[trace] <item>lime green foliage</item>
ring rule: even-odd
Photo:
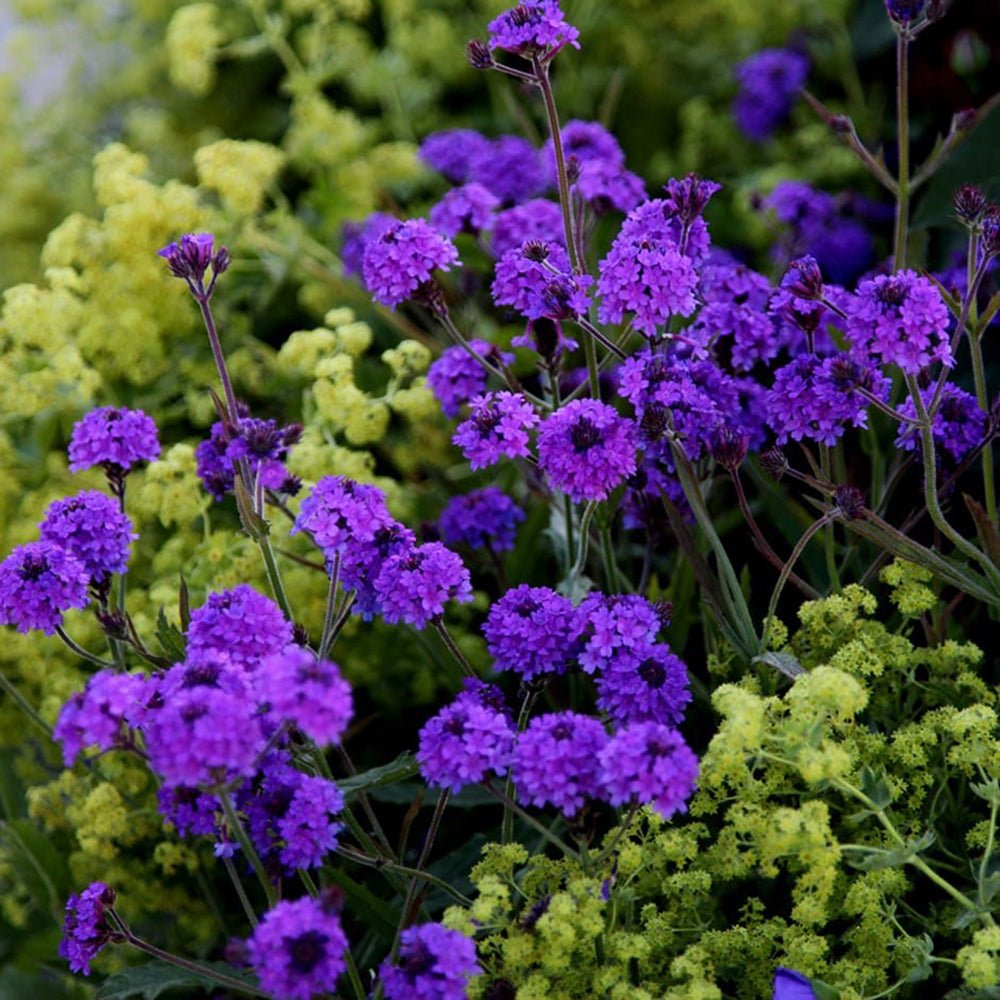
[[[628,828],[615,828],[578,863],[527,854],[522,848],[488,845],[472,876],[478,893],[470,909],[452,908],[446,917],[453,927],[479,930],[486,975],[476,983],[479,997],[494,979],[506,978],[525,996],[759,997],[769,995],[774,966],[786,965],[836,986],[843,1000],[858,1000],[892,988],[900,998],[943,994],[948,986],[984,986],[995,981],[1000,939],[988,906],[999,888],[987,856],[994,849],[1000,796],[1000,737],[996,694],[971,673],[982,655],[974,645],[951,642],[925,648],[878,620],[874,595],[853,585],[835,596],[801,606],[798,628],[780,644],[806,668],[790,686],[769,674],[719,686],[711,699],[721,721],[702,760],[698,788],[687,817],[667,824],[648,811]],[[886,571],[897,609],[910,615],[922,576],[910,566],[895,565]]]

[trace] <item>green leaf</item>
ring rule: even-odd
[[[893,800],[893,794],[890,787],[885,779],[885,770],[877,772],[866,766],[861,770],[860,781],[861,791],[880,809],[886,809]]]
[[[124,970],[109,977],[98,991],[96,1000],[126,1000],[137,997],[143,1000],[154,1000],[173,990],[184,990],[184,996],[190,996],[192,990],[207,991],[219,989],[219,983],[211,978],[182,969],[163,961],[155,961]],[[225,963],[203,963],[205,968],[214,970],[231,978],[244,981],[249,992],[257,992],[255,980]]]
[[[348,800],[369,789],[397,783],[413,777],[418,771],[417,761],[412,754],[405,752],[388,764],[380,766],[338,781],[338,785]]]
[[[156,636],[161,646],[168,657],[178,661],[184,659],[186,654],[186,644],[183,634],[178,627],[168,620],[162,605],[158,612]]]
[[[785,676],[794,679],[806,672],[796,657],[792,654],[784,652],[768,651],[752,658],[751,663],[761,663],[776,669]]]
[[[871,854],[853,862],[854,866],[865,871],[871,871],[891,867],[902,867],[923,851],[931,847],[936,838],[933,831],[927,831],[917,839],[909,842],[904,846],[889,850],[873,850]]]
[[[25,819],[18,819],[0,823],[0,840],[6,851],[7,859],[18,872],[20,878],[34,899],[45,902],[49,909],[61,922],[65,900],[69,893],[69,873],[65,854],[57,849],[33,823]]]
[[[392,941],[398,921],[398,914],[397,910],[362,884],[356,881],[339,868],[325,867],[324,872],[329,881],[339,886],[344,892],[346,911],[351,913],[365,927],[375,931],[388,942]],[[378,874],[368,868],[364,877],[377,885]]]
[[[970,782],[969,787],[972,792],[992,805],[1000,806],[1000,780],[994,778],[987,782],[980,783],[974,782]]]
[[[817,1000],[840,1000],[841,995],[839,990],[824,981],[813,978],[810,980],[810,984],[816,996]]]

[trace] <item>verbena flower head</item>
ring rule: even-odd
[[[551,414],[542,424],[538,437],[538,462],[555,488],[567,494],[573,501],[602,500],[628,476],[635,471],[637,463],[638,433],[634,423],[620,416],[612,407],[597,400],[581,399],[572,402]]]
[[[941,401],[932,421],[932,434],[937,449],[944,449],[957,465],[968,452],[981,444],[986,433],[988,416],[980,407],[975,396],[951,384],[946,384],[942,392]],[[910,451],[919,450],[920,440],[917,427],[902,423],[895,442],[895,446]],[[917,416],[915,404],[911,398],[907,398],[897,409],[902,415],[915,420]],[[925,407],[929,408],[935,393],[935,385],[920,390]]]
[[[87,607],[89,575],[85,566],[79,559],[59,545],[44,540],[16,547],[0,565],[0,624],[12,624],[23,634],[38,629],[51,636],[61,624],[66,610]]]
[[[77,558],[84,566],[91,581],[97,584],[113,573],[123,573],[127,571],[131,542],[139,536],[133,532],[131,520],[121,511],[118,503],[110,497],[98,491],[88,490],[71,497],[53,502],[46,510],[45,518],[39,526],[41,540],[59,546]]]
[[[643,643],[635,647],[616,653],[597,678],[598,707],[604,710],[617,725],[624,726],[639,722],[655,722],[676,726],[682,719],[687,705],[691,699],[688,676],[685,664],[663,643]]]
[[[514,549],[517,525],[526,519],[523,510],[508,496],[497,487],[487,487],[451,499],[439,518],[439,530],[444,541],[450,545],[465,544],[472,548],[491,548],[495,553]]]
[[[416,544],[415,534],[399,522],[393,522],[377,530],[370,541],[349,541],[345,547],[341,557],[341,583],[345,590],[354,592],[355,598],[352,610],[367,620],[380,613],[382,606],[375,584],[382,567],[390,557],[412,551]]]
[[[504,50],[526,57],[548,55],[568,44],[579,49],[579,31],[567,22],[557,0],[526,0],[491,21],[488,26],[490,48]]]
[[[654,606],[640,595],[606,595],[592,591],[580,605],[579,612],[586,624],[585,645],[579,657],[580,666],[588,673],[604,669],[620,654],[633,652],[653,642],[664,623]]]
[[[78,472],[97,465],[108,467],[118,475],[125,475],[137,464],[154,460],[161,454],[156,425],[144,411],[109,406],[92,410],[73,426],[68,450],[71,471]]]
[[[221,273],[228,265],[228,254],[224,247],[217,254],[214,250],[214,236],[210,233],[184,234],[178,242],[171,243],[157,251],[157,255],[165,259],[172,275],[198,284],[203,281],[206,270],[211,266],[216,274]]]
[[[905,373],[916,374],[935,361],[950,367],[954,363],[947,335],[950,315],[940,294],[930,280],[911,270],[904,270],[891,275],[880,275],[861,283],[855,296],[848,305],[847,336],[851,343],[859,349],[879,356],[883,362],[897,364]]]
[[[576,815],[588,799],[598,799],[603,797],[599,759],[609,740],[603,726],[597,719],[572,712],[563,712],[537,716],[519,736],[514,756],[513,773],[520,798],[540,807],[551,804],[569,817]]]
[[[659,723],[648,722],[635,724],[617,733],[599,754],[602,786],[613,806],[633,802],[650,805],[665,819],[669,819],[674,813],[686,811],[686,804],[694,790],[698,772],[698,760],[677,731]]]
[[[446,237],[453,238],[462,232],[476,234],[491,227],[494,213],[500,204],[500,200],[491,190],[479,183],[470,183],[450,190],[430,211],[429,216],[431,224]]]
[[[380,969],[380,975],[386,1000],[465,1000],[467,980],[479,972],[474,941],[457,931],[449,929],[436,922],[407,928],[401,935],[399,955],[395,963],[384,962]]]
[[[604,160],[594,160],[580,164],[578,177],[572,188],[597,212],[617,211],[630,212],[647,199],[648,195],[642,178],[628,170]]]
[[[563,673],[576,654],[585,622],[583,617],[567,598],[545,587],[533,587],[523,584],[508,591],[493,605],[483,626],[488,648],[499,669],[516,671],[525,681],[541,675]]]
[[[316,658],[311,651],[300,646],[290,645],[280,652],[264,658],[256,671],[254,683],[259,700],[269,705],[272,716],[290,722],[320,745],[339,743],[353,715],[353,700],[350,686],[334,663]]]
[[[394,216],[381,212],[373,212],[362,222],[347,222],[342,228],[342,236],[341,259],[344,276],[362,276],[364,253],[368,243],[396,225],[398,221]]]
[[[375,486],[362,484],[343,476],[327,476],[320,479],[303,502],[290,533],[307,532],[330,561],[351,542],[369,543],[378,531],[395,523],[386,506],[384,493]]]
[[[434,270],[448,270],[458,259],[458,249],[422,218],[398,223],[367,243],[363,259],[363,278],[366,286],[376,301],[393,309],[402,302],[413,297],[420,287],[431,281]]]
[[[463,405],[486,390],[488,371],[461,346],[456,345],[446,349],[430,366],[427,377],[428,384],[441,404],[443,413],[450,418],[456,417]],[[495,364],[499,362],[509,366],[514,360],[514,356],[508,352],[501,352],[495,345],[480,339],[473,339],[467,342],[473,353]]]
[[[120,933],[112,929],[108,921],[107,910],[113,906],[116,896],[115,891],[102,882],[93,882],[80,894],[72,894],[67,901],[63,935],[59,948],[59,956],[68,961],[72,972],[90,975],[90,963],[108,942],[122,940]]]
[[[563,124],[560,131],[564,156],[568,161],[572,156],[581,167],[589,163],[600,163],[621,168],[625,163],[625,155],[616,137],[598,122],[572,119]],[[557,165],[554,146],[550,137],[543,146],[543,154],[548,181],[554,187],[557,181]]]
[[[192,612],[187,634],[187,651],[189,659],[195,660],[205,655],[217,655],[226,661],[246,670],[254,670],[267,655],[279,652],[292,642],[292,626],[275,603],[246,584],[241,584],[232,589],[211,594],[203,605]]]
[[[564,246],[564,226],[559,203],[546,199],[534,199],[500,212],[495,217],[491,234],[491,250],[498,260],[509,252],[522,246],[525,242],[536,241]]]
[[[762,50],[738,65],[735,71],[741,89],[732,107],[738,126],[748,138],[760,142],[770,137],[776,129],[787,121],[798,93],[805,83],[809,70],[809,61],[806,55],[793,49],[774,48]]]
[[[529,455],[529,432],[539,425],[539,418],[532,405],[522,394],[502,391],[478,396],[472,400],[469,418],[458,425],[452,440],[462,451],[474,470],[498,463],[502,457],[525,457]]]
[[[265,991],[288,1000],[308,1000],[320,994],[333,993],[338,979],[346,967],[344,956],[348,942],[335,909],[325,900],[307,897],[294,901],[281,901],[266,913],[247,943],[249,960]]]
[[[432,542],[390,556],[383,565],[375,581],[375,589],[380,603],[382,617],[389,623],[402,621],[422,630],[430,620],[442,615],[447,602],[452,599],[462,603],[473,600],[470,575],[459,556],[440,543]]]
[[[172,824],[180,837],[213,835],[216,831],[216,814],[221,812],[221,805],[216,797],[208,794],[195,787],[176,785],[162,785],[157,794],[158,808],[165,821]]]
[[[425,723],[419,734],[417,758],[421,774],[429,785],[457,792],[467,785],[480,782],[490,774],[501,776],[505,774],[510,762],[515,737],[514,728],[506,712],[486,704],[475,696],[465,693]]]
[[[496,265],[496,274],[491,291],[494,302],[499,306],[510,306],[529,319],[549,318],[564,319],[586,314],[591,306],[586,290],[594,281],[589,275],[573,275],[568,257],[561,245],[539,241],[529,241],[503,255]]]
[[[62,745],[64,765],[71,767],[82,750],[95,745],[103,752],[127,744],[123,728],[127,726],[135,727],[140,724],[145,714],[146,705],[153,693],[152,683],[142,674],[122,674],[102,669],[89,679],[84,690],[73,695],[63,706],[53,730],[53,738]]]
[[[422,142],[419,151],[420,158],[429,166],[440,173],[448,180],[456,184],[463,184],[471,179],[472,161],[489,146],[490,140],[477,131],[466,129],[453,129],[431,133]]]
[[[469,179],[488,189],[504,204],[509,205],[520,203],[540,193],[545,186],[542,162],[538,150],[528,141],[518,136],[506,135],[490,141],[483,147],[474,152],[470,161]]]

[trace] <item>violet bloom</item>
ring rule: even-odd
[[[452,419],[459,414],[461,406],[486,390],[488,371],[463,346],[456,345],[446,349],[430,366],[427,377],[428,384],[441,405],[444,415]],[[514,360],[514,356],[508,352],[502,352],[494,345],[479,338],[468,341],[468,346],[474,354],[494,364],[510,365]]]
[[[362,273],[364,253],[368,243],[379,237],[389,229],[394,227],[398,221],[394,216],[380,212],[373,212],[362,222],[346,222],[342,228],[342,239],[341,256],[343,275],[361,277]]]
[[[513,773],[520,798],[540,807],[551,804],[569,817],[575,816],[588,800],[603,798],[599,760],[608,744],[608,737],[603,726],[597,719],[572,712],[563,712],[538,716],[519,734],[514,758]]]
[[[979,406],[976,397],[953,385],[947,383],[943,390],[940,404],[932,420],[932,436],[938,450],[944,449],[957,465],[972,449],[982,444],[986,433],[988,416]],[[908,424],[901,424],[894,446],[910,451],[920,450],[920,440],[918,428]],[[913,398],[908,398],[897,408],[901,414],[914,420],[917,416]],[[925,408],[929,407],[935,393],[935,385],[920,390]]]
[[[546,673],[564,673],[577,652],[585,619],[567,598],[545,587],[533,587],[523,584],[508,591],[492,606],[483,627],[488,649],[498,669],[516,671],[526,682]]]
[[[253,679],[259,701],[269,705],[272,716],[291,722],[307,736],[321,745],[339,743],[353,715],[352,690],[335,663],[317,659],[310,650],[292,644],[283,650],[262,660]]]
[[[481,782],[490,775],[504,776],[510,763],[515,737],[514,728],[506,712],[484,703],[472,694],[464,693],[426,722],[419,733],[417,758],[422,776],[429,785],[457,792],[467,785]]]
[[[580,611],[586,622],[586,641],[579,658],[580,667],[588,674],[604,669],[619,655],[631,653],[652,643],[665,623],[657,609],[646,599],[638,595],[606,595],[593,591],[581,602]]]
[[[602,163],[617,167],[624,167],[625,156],[616,137],[598,122],[572,119],[563,124],[560,131],[564,156],[568,161],[572,156],[580,166],[590,163]],[[554,187],[557,181],[557,166],[553,142],[550,137],[543,146],[543,154],[548,181]]]
[[[598,707],[605,711],[617,726],[626,726],[640,722],[653,722],[676,725],[682,720],[691,696],[686,666],[665,643],[644,643],[636,647],[616,653],[606,665],[597,679]]]
[[[59,956],[67,960],[72,972],[90,975],[90,963],[107,943],[123,940],[121,934],[112,928],[108,921],[107,910],[113,907],[116,897],[115,891],[102,882],[93,882],[80,894],[72,894],[67,901],[63,935],[58,951]]]
[[[594,211],[601,213],[609,211],[630,212],[647,199],[648,195],[642,178],[630,171],[605,161],[596,160],[583,163],[579,169],[579,176],[573,188],[583,200],[589,204]]]
[[[492,486],[452,498],[441,515],[438,524],[442,539],[449,545],[465,544],[472,548],[489,548],[495,553],[514,549],[517,525],[526,519],[523,510],[508,496],[498,488]]]
[[[88,490],[71,497],[56,501],[47,508],[45,518],[39,526],[41,540],[61,547],[82,562],[92,583],[100,583],[110,574],[127,572],[131,542],[139,536],[132,531],[132,521],[121,511],[118,502],[98,491]]]
[[[838,306],[846,305],[849,296],[837,286],[826,284],[817,260],[809,254],[790,262],[778,288],[773,291],[767,310],[779,323],[776,342],[794,355],[806,350],[810,353],[827,354],[838,350],[827,329],[829,325],[840,325],[841,319],[826,305],[825,299]]]
[[[408,927],[401,935],[399,954],[394,964],[386,960],[379,969],[385,1000],[465,1000],[467,980],[481,971],[476,959],[476,949],[474,941],[459,932],[434,923]]]
[[[494,303],[499,306],[510,306],[529,319],[548,317],[554,319],[574,318],[586,314],[591,306],[586,290],[594,281],[589,275],[573,275],[567,253],[559,244],[529,241],[503,255],[496,265],[496,275],[491,290]]]
[[[306,897],[295,901],[281,901],[266,913],[247,943],[249,960],[264,990],[285,1000],[310,1000],[317,995],[334,992],[337,981],[347,966],[344,957],[348,942],[337,913],[326,900]]]
[[[78,472],[99,464],[118,476],[124,476],[137,464],[154,460],[161,454],[156,425],[144,411],[109,406],[92,410],[73,426],[68,451],[71,471]]]
[[[817,996],[808,977],[798,971],[778,966],[775,971],[772,1000],[817,1000]]]
[[[954,364],[947,333],[951,317],[940,294],[930,280],[911,270],[904,270],[891,275],[881,275],[861,283],[847,310],[847,336],[852,345],[863,351],[876,354],[885,362],[895,364],[908,374],[916,374],[934,362],[939,362],[948,367]]]
[[[429,283],[435,270],[448,270],[458,259],[458,249],[422,218],[399,223],[368,242],[363,257],[363,278],[366,286],[376,301],[393,309],[402,302],[413,297],[421,287]]]
[[[451,190],[429,211],[430,223],[443,235],[452,239],[463,232],[475,235],[491,227],[494,213],[500,204],[500,199],[486,187],[479,183],[470,183]]]
[[[16,547],[0,564],[0,624],[13,624],[22,634],[37,629],[51,636],[62,623],[64,611],[87,607],[89,574],[81,561],[60,546],[47,541],[40,541]]]
[[[422,142],[419,151],[420,158],[429,166],[453,183],[462,184],[471,180],[471,166],[473,161],[484,149],[488,148],[490,140],[478,132],[468,129],[453,129],[431,133]]]
[[[383,565],[391,557],[412,551],[416,544],[416,537],[412,531],[400,523],[394,521],[388,525],[377,530],[370,541],[349,541],[341,554],[341,583],[345,590],[355,592],[352,612],[361,615],[364,620],[370,620],[374,616],[381,613],[382,603],[374,585]]]
[[[300,481],[289,473],[284,463],[291,448],[301,437],[302,427],[298,423],[282,427],[275,421],[241,416],[234,431],[218,421],[213,424],[209,437],[196,447],[197,472],[207,490],[219,502],[234,489],[234,481],[239,463],[245,460],[252,478],[259,481],[263,489],[295,495],[301,486]]]
[[[222,811],[221,805],[216,797],[206,793],[196,787],[177,785],[162,785],[157,794],[158,808],[165,821],[173,826],[181,837],[216,834],[216,814]]]
[[[430,620],[442,616],[447,601],[454,600],[463,603],[473,600],[470,574],[459,556],[440,543],[431,542],[389,557],[380,570],[374,584],[381,606],[382,617],[389,623],[406,622],[421,631]]]
[[[602,784],[611,804],[617,806],[632,802],[651,805],[666,820],[675,813],[686,811],[686,804],[694,790],[698,772],[698,760],[677,731],[662,724],[649,722],[635,724],[617,733],[599,754]]]
[[[215,654],[238,667],[252,671],[270,654],[279,652],[291,643],[293,638],[292,626],[275,603],[245,583],[231,589],[211,594],[203,605],[192,612],[187,634],[187,652],[190,659]]]
[[[539,418],[532,405],[522,394],[503,391],[477,396],[472,400],[469,419],[459,424],[452,439],[454,444],[460,448],[473,469],[479,469],[498,463],[502,457],[525,457],[529,455],[529,432],[539,425]]]
[[[572,402],[551,414],[542,424],[538,437],[538,462],[555,488],[565,493],[576,502],[605,499],[611,491],[636,470],[637,460],[638,436],[635,424],[619,415],[611,406],[594,399],[580,399]]]
[[[151,682],[142,674],[122,674],[102,669],[89,679],[83,691],[75,693],[63,706],[53,730],[53,739],[62,745],[64,765],[71,768],[82,749],[96,745],[102,752],[129,745],[122,727],[135,727],[141,723],[146,705],[153,693]]]
[[[564,247],[565,235],[562,214],[558,203],[547,199],[534,199],[525,203],[500,212],[495,217],[491,234],[491,249],[497,259],[531,241],[539,241],[550,244],[554,242]]]
[[[228,265],[228,254],[222,247],[217,255],[214,251],[214,237],[212,233],[183,234],[179,242],[173,242],[157,251],[157,255],[165,259],[172,275],[198,284],[203,281],[206,270],[211,266],[216,273],[221,273]]]
[[[502,202],[508,205],[520,203],[540,193],[545,186],[543,169],[538,150],[528,141],[518,136],[506,135],[493,140],[474,153],[470,161],[469,179],[485,187]]]
[[[379,530],[395,523],[386,506],[384,493],[376,486],[360,484],[344,476],[325,476],[319,480],[303,502],[290,533],[307,532],[330,562],[351,542],[370,542]]]
[[[786,122],[799,92],[805,83],[809,70],[809,60],[804,54],[793,49],[774,48],[762,50],[738,65],[735,71],[741,89],[733,105],[734,116],[740,128],[747,137],[757,142],[762,142],[771,136],[777,128]]]
[[[491,21],[488,26],[488,44],[490,49],[501,49],[527,58],[545,56],[550,57],[567,43],[578,49],[579,31],[567,22],[557,0],[526,0]]]

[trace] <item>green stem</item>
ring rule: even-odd
[[[974,330],[969,332],[969,339],[975,389],[978,403],[981,410],[988,414],[990,407],[981,343],[981,334]],[[991,523],[998,524],[998,515],[992,441],[982,449],[981,458],[983,475],[986,512]]]
[[[513,839],[513,813],[510,803],[515,801],[515,790],[512,769],[508,769],[505,780],[504,791],[505,802],[502,816],[501,837],[502,844],[510,844]],[[528,692],[522,702],[517,721],[517,732],[521,733],[526,729],[531,712],[540,692],[536,689]]]
[[[218,791],[217,796],[220,801],[229,828],[236,838],[245,856],[251,865],[265,893],[269,907],[273,907],[277,901],[277,894],[273,885],[254,846],[250,840],[236,812],[228,791]]]
[[[908,107],[909,72],[908,61],[910,38],[906,25],[897,27],[897,116],[898,172],[894,245],[893,270],[898,271],[906,267],[906,257],[909,217],[910,184],[909,177],[909,130]]]
[[[266,535],[258,538],[258,543],[263,559],[266,573],[276,602],[289,622],[294,621],[290,606],[269,539]]]
[[[99,667],[107,669],[114,668],[117,664],[112,661],[105,660],[89,652],[77,643],[65,632],[61,626],[56,626],[55,632],[67,647],[74,653],[82,659]]]
[[[373,856],[359,852],[347,847],[339,846],[336,851],[338,855],[362,865],[381,871],[390,871],[398,875],[410,878],[416,878],[440,889],[459,905],[470,906],[473,902],[457,890],[447,881],[426,871],[387,861],[379,856]]]
[[[460,649],[448,630],[442,617],[432,618],[432,623],[445,646],[464,674],[473,678],[477,676],[476,672]]]
[[[496,788],[487,780],[483,786],[496,798],[514,812],[547,840],[559,849],[568,859],[579,862],[579,854],[555,834],[523,809],[518,804]]]
[[[838,591],[840,587],[839,575],[836,562],[835,535],[835,527],[832,518],[824,528],[824,553],[829,584],[833,591]],[[826,480],[832,481],[830,449],[826,444],[820,446],[821,469]]]
[[[344,956],[346,964],[348,978],[356,1000],[365,1000],[368,994],[363,985],[356,962],[349,947],[345,952]]]
[[[1000,804],[994,799],[991,805],[989,832],[979,869],[978,887],[980,900],[985,909],[987,905],[986,894],[986,885],[989,868],[992,857],[996,834],[998,811]]]
[[[258,925],[258,920],[255,912],[247,896],[241,880],[231,858],[223,856],[224,866],[234,887],[244,912],[251,927],[256,928]]]
[[[358,798],[367,817],[372,827],[373,834],[379,845],[379,849],[374,849],[373,853],[379,854],[394,862],[395,855],[370,802],[368,795],[363,791],[359,791]],[[339,744],[336,749],[344,768],[350,776],[356,776],[358,772],[349,753],[343,745]],[[316,755],[321,771],[328,780],[333,781],[333,777],[325,758],[321,751],[316,747]],[[370,845],[374,848],[374,843],[366,835],[366,841],[361,841],[366,848]]]
[[[317,655],[319,659],[324,659],[328,652],[332,641],[336,607],[336,598],[339,580],[340,568],[340,555],[339,550],[335,556],[331,575],[322,633]]]
[[[50,740],[52,739],[52,729],[47,725],[33,706],[26,700],[1,670],[0,673],[0,687],[37,727],[41,729]]]

